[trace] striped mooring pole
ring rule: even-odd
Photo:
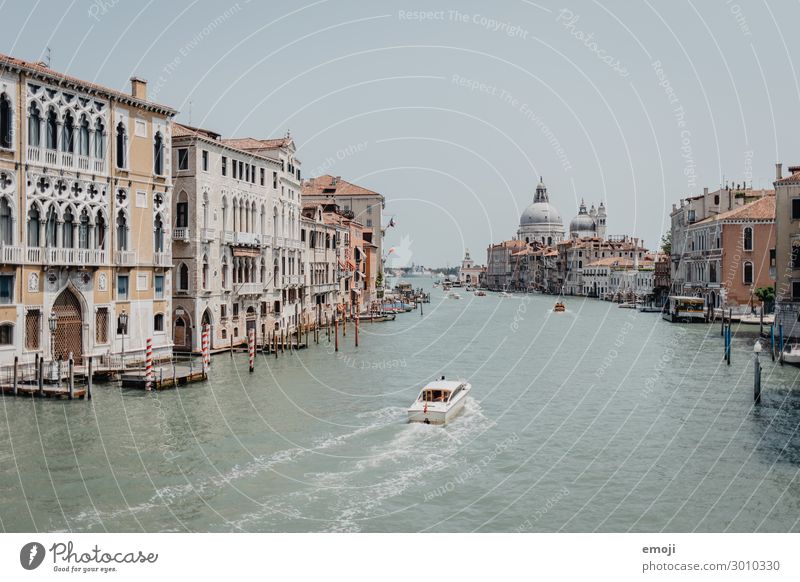
[[[210,328],[209,324],[204,324],[202,329],[201,340],[202,359],[203,369],[203,373],[205,374],[210,366],[210,344],[209,340],[210,332]]]
[[[152,383],[154,379],[153,366],[153,357],[152,338],[147,338],[146,342],[145,363],[145,386],[148,391],[152,389]]]
[[[255,350],[255,331],[251,328],[248,332],[248,341],[249,363],[249,372],[254,372]]]

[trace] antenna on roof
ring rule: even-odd
[[[47,67],[47,68],[51,68],[51,49],[48,45],[46,48],[45,55],[45,63]]]
[[[189,106],[188,111],[188,124],[191,125],[192,123],[192,100],[190,99],[188,103]]]

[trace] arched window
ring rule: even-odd
[[[209,227],[209,198],[207,193],[204,193],[203,196],[202,208],[203,218],[203,228],[206,229]]]
[[[163,175],[164,157],[164,151],[163,138],[161,132],[157,132],[154,139],[154,173],[157,175]]]
[[[744,284],[753,284],[753,264],[748,261],[744,263],[743,274],[743,280]]]
[[[57,220],[55,208],[51,205],[47,212],[46,231],[46,246],[49,248],[55,248],[58,246],[57,235]]]
[[[118,214],[116,223],[117,227],[117,249],[121,251],[126,251],[128,246],[127,227],[127,220],[124,212],[120,210]]]
[[[28,247],[35,248],[40,247],[40,212],[36,206],[32,206],[28,213],[27,243]]]
[[[181,264],[179,271],[179,289],[183,291],[189,291],[189,270],[187,264]]]
[[[105,130],[102,120],[98,119],[95,124],[94,141],[94,157],[97,159],[102,159],[105,154],[105,138],[104,134]]]
[[[101,250],[105,250],[106,232],[106,223],[104,217],[102,213],[98,213],[95,223],[95,248]]]
[[[74,248],[74,229],[75,221],[72,209],[68,208],[65,212],[62,227],[62,243],[63,248]]]
[[[753,251],[753,231],[752,227],[744,227],[744,238],[743,245],[745,251]]]
[[[183,228],[188,227],[188,215],[189,213],[188,196],[183,190],[178,195],[176,206],[176,228]]]
[[[84,208],[81,213],[78,230],[78,240],[79,248],[84,249],[89,249],[89,238],[90,218],[87,209]]]
[[[126,156],[127,138],[124,124],[121,122],[117,125],[116,132],[116,142],[115,146],[116,150],[116,167],[122,169],[126,169]]]
[[[48,149],[55,150],[57,149],[57,118],[54,109],[49,109],[46,122],[46,146]]]
[[[10,100],[6,94],[3,92],[0,96],[0,147],[10,149],[12,146],[13,127],[12,110],[12,106]]]
[[[153,328],[155,332],[164,332],[164,315],[160,313],[154,314],[154,323]]]
[[[13,244],[13,220],[11,208],[6,197],[2,197],[0,200],[0,244],[11,245]]]
[[[222,202],[222,218],[221,229],[224,231],[228,229],[228,207],[227,198],[223,195]]]
[[[266,281],[267,277],[267,273],[266,264],[263,258],[262,259],[260,265],[260,281],[262,284],[267,282]]]
[[[90,146],[89,142],[90,136],[89,122],[85,115],[81,117],[79,140],[79,151],[80,155],[88,157],[89,156]]]
[[[28,143],[32,146],[39,147],[41,143],[40,139],[41,123],[41,115],[36,103],[31,103],[29,110],[28,125]]]
[[[204,256],[202,266],[202,287],[204,290],[208,288],[209,262],[207,256]]]
[[[222,275],[222,287],[227,290],[228,287],[228,268],[229,270],[227,258],[223,256],[222,261],[221,271]]]
[[[65,116],[62,131],[61,150],[65,152],[72,153],[74,152],[74,120],[71,113],[67,112]]]
[[[155,215],[154,226],[154,252],[164,252],[164,233],[163,222],[160,213]]]

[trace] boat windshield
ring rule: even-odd
[[[426,389],[421,392],[419,400],[425,402],[447,402],[450,395],[450,390],[430,389]]]

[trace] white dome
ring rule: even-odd
[[[534,202],[525,209],[521,216],[520,222],[520,226],[527,226],[551,224],[563,224],[561,217],[556,208],[548,202]]]

